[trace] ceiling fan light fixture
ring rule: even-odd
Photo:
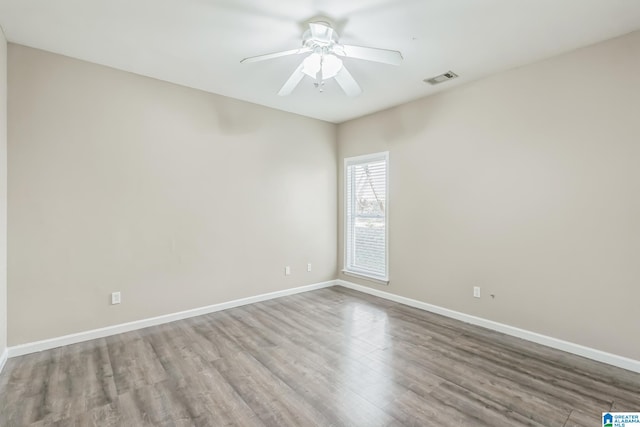
[[[335,77],[342,68],[344,63],[335,55],[328,53],[321,54],[317,53],[313,53],[303,60],[303,73],[315,79],[319,76],[316,75],[322,70],[322,80],[329,79]]]
[[[327,79],[335,77],[342,68],[344,63],[336,56],[332,54],[325,54],[322,59],[322,78]]]
[[[315,79],[317,75],[321,68],[321,58],[320,54],[314,53],[306,57],[303,62],[303,73]]]

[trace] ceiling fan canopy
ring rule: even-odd
[[[394,65],[399,65],[402,60],[402,54],[398,51],[367,47],[338,44],[339,37],[329,23],[322,21],[309,23],[309,29],[302,34],[302,48],[251,57],[242,59],[241,63],[257,62],[295,54],[308,54],[281,88],[277,95],[283,96],[290,95],[306,75],[316,80],[314,84],[322,93],[324,87],[324,81],[333,78],[348,96],[357,96],[363,91],[346,68],[341,58],[352,58]]]

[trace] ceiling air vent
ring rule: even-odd
[[[432,85],[436,85],[446,81],[454,79],[458,77],[458,75],[451,71],[449,71],[439,75],[431,78],[425,79],[423,81]]]

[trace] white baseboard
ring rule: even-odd
[[[9,347],[4,354],[4,361],[7,357],[14,357],[95,339],[131,331],[193,317],[276,298],[324,288],[334,286],[336,282],[332,280],[324,282],[263,294],[179,312],[106,327],[58,337],[24,344]]]
[[[0,373],[1,373],[3,369],[8,358],[8,353],[9,355],[8,348],[5,348],[5,349],[0,356]]]
[[[335,284],[341,286],[413,307],[434,313],[516,337],[587,358],[632,371],[640,373],[640,361],[609,353],[599,350],[544,335],[482,318],[459,312],[398,295],[338,279]]]

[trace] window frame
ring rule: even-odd
[[[343,266],[342,273],[349,276],[352,276],[385,285],[389,285],[389,174],[389,151],[380,152],[344,158],[343,179]],[[353,204],[353,200],[347,200],[349,192],[349,187],[352,183],[347,179],[348,175],[348,168],[355,165],[375,162],[378,161],[385,161],[385,209],[384,213],[385,235],[385,243],[384,247],[385,255],[385,276],[380,276],[358,270],[350,269],[349,260],[349,244],[348,239],[350,223],[348,216],[349,204]],[[352,198],[355,194],[355,191],[351,190]],[[350,234],[353,236],[353,229]]]

